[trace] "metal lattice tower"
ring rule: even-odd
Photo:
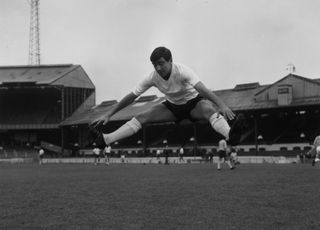
[[[30,22],[29,41],[29,51],[28,64],[31,65],[40,65],[40,46],[39,27],[39,1],[41,0],[30,0],[29,2],[31,7]]]

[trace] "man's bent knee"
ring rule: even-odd
[[[196,106],[194,110],[193,109],[191,114],[195,116],[196,117],[200,117],[202,119],[209,120],[212,115],[217,112],[217,111],[211,103],[212,102],[210,102],[206,100],[201,100]]]

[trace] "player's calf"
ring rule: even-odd
[[[235,146],[239,144],[241,139],[241,137],[247,127],[246,119],[244,115],[241,112],[236,118],[234,122],[231,127],[230,131],[229,132],[229,137],[228,141],[231,146]]]
[[[94,126],[89,126],[89,130],[91,135],[93,138],[94,142],[98,148],[103,149],[106,147],[106,144],[104,140],[102,131],[101,131],[97,128],[92,127]]]
[[[224,136],[228,141],[228,142],[231,146],[235,146],[239,144],[241,139],[242,134],[245,130],[247,126],[245,116],[241,113],[236,117],[231,127],[229,125],[225,118],[220,113],[215,113],[210,117],[209,121],[211,125],[215,130],[216,131]]]

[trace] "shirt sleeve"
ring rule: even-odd
[[[149,89],[149,88],[153,86],[153,82],[152,79],[153,73],[150,74],[150,75],[145,78],[141,81],[139,83],[133,91],[133,95],[134,94],[137,96],[139,96]]]
[[[187,83],[188,83],[193,86],[195,86],[199,81],[200,83],[200,79],[196,73],[190,68],[186,66],[183,66],[182,70],[181,68],[181,72],[185,79]]]

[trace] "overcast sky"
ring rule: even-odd
[[[153,70],[149,57],[153,49],[158,46],[166,46],[172,51],[174,61],[184,64],[192,68],[209,88],[215,90],[232,88],[237,84],[256,82],[263,84],[271,84],[287,75],[286,66],[291,63],[296,66],[296,74],[310,78],[320,78],[320,0],[314,0],[40,0],[40,36],[41,64],[80,64],[92,80],[96,87],[97,103],[107,100],[119,99],[133,89],[137,82]],[[30,4],[28,0],[0,0],[0,65],[28,65]],[[157,90],[149,90],[145,95],[155,94]]]

